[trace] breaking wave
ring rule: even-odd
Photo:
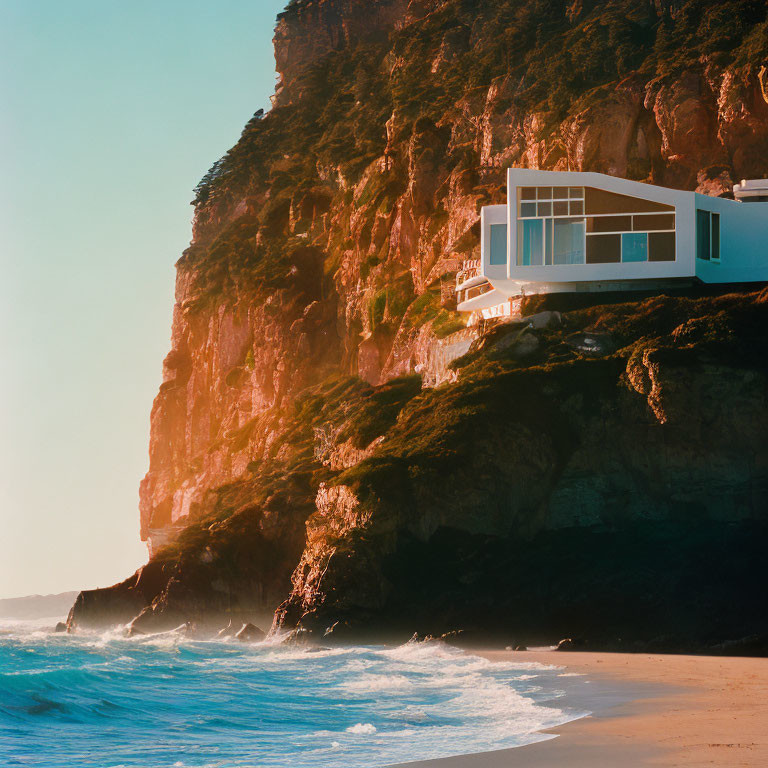
[[[265,644],[189,640],[170,634],[127,639],[117,632],[68,636],[18,624],[0,627],[0,765],[54,768],[77,765],[104,768],[258,768],[287,767],[360,768],[517,746],[550,737],[539,732],[587,714],[564,706],[563,668],[525,663],[492,663],[438,643],[407,644],[398,648],[355,647],[308,651]]]

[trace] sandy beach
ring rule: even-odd
[[[568,672],[582,674],[594,683],[596,692],[588,707],[594,713],[549,732],[558,738],[518,748],[443,759],[408,763],[409,768],[560,768],[604,768],[647,766],[671,766],[768,767],[768,659],[631,654],[484,651],[479,654],[496,661],[538,662],[566,667]]]

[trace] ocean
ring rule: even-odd
[[[565,706],[566,681],[560,667],[526,663],[494,663],[439,643],[411,643],[398,647],[295,648],[272,643],[242,644],[236,641],[193,641],[169,633],[127,640],[120,633],[57,635],[29,624],[4,622],[0,627],[0,766],[74,767],[209,768],[363,768],[516,746],[550,738],[537,732],[588,714]]]

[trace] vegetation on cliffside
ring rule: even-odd
[[[117,587],[82,594],[70,619],[73,626],[101,619],[133,621],[136,631],[195,619],[276,613],[276,626],[349,637],[367,630],[428,631],[498,627],[508,636],[555,639],[558,632],[593,630],[603,644],[629,635],[648,643],[671,629],[669,617],[689,611],[666,647],[709,647],[725,639],[768,630],[749,614],[758,553],[766,540],[763,495],[768,485],[764,294],[597,298],[582,307],[549,297],[525,307],[540,320],[490,330],[454,367],[454,380],[436,389],[425,388],[439,341],[463,326],[447,290],[462,260],[478,257],[480,208],[503,200],[505,166],[598,171],[717,195],[727,193],[734,180],[768,174],[768,26],[765,1],[664,0],[639,4],[628,0],[292,0],[279,20],[274,41],[280,81],[271,112],[254,114],[236,145],[212,167],[195,191],[194,240],[179,262],[173,341],[152,415],[150,468],[141,488],[142,535],[160,543],[147,567]],[[724,617],[705,633],[704,615]],[[636,614],[615,610],[623,595]]]
[[[212,492],[178,540],[155,556],[141,594],[135,578],[97,595],[91,609],[81,607],[79,623],[115,604],[130,618],[147,606],[131,626],[137,631],[255,614],[255,592],[274,601],[289,595],[277,612],[277,626],[344,640],[462,632],[506,642],[551,642],[570,634],[601,647],[717,651],[720,644],[738,640],[750,653],[763,648],[767,631],[760,564],[768,536],[763,493],[768,489],[768,363],[768,345],[762,330],[768,317],[768,296],[764,292],[703,296],[610,297],[538,299],[533,319],[494,328],[457,362],[459,381],[426,391],[414,375],[373,388],[354,377],[331,378],[303,394],[283,420],[271,460],[251,465],[247,477]]]
[[[525,116],[537,116],[527,141],[563,144],[562,125],[588,107],[610,102],[617,90],[653,83],[652,91],[695,74],[704,74],[703,87],[716,88],[705,76],[729,68],[747,88],[768,59],[768,24],[763,0],[660,2],[577,2],[445,0],[426,4],[428,12],[399,29],[374,27],[349,39],[345,45],[293,65],[283,97],[268,115],[258,114],[247,125],[239,142],[211,169],[196,190],[196,206],[233,205],[252,196],[254,213],[248,224],[222,230],[212,243],[192,250],[186,260],[196,268],[200,292],[216,292],[236,283],[262,287],[268,269],[278,279],[285,270],[286,235],[302,228],[295,219],[320,207],[343,221],[357,209],[368,219],[360,229],[373,229],[377,215],[388,214],[408,187],[412,150],[429,153],[443,180],[465,168],[474,177],[489,158],[478,140],[473,122],[483,118],[472,113],[474,103],[486,100],[490,87],[503,89],[502,98],[491,106],[496,113],[514,113],[525,132]],[[650,158],[628,169],[631,177],[665,182],[663,166]],[[711,164],[730,168],[734,180],[747,170],[732,146],[730,159],[714,151]],[[329,243],[327,230],[298,232],[332,251],[350,246],[342,238]],[[301,25],[307,3],[293,2],[283,15],[284,23]],[[669,174],[674,185],[696,185],[697,166],[688,166],[685,174]],[[357,189],[369,165],[386,157],[386,167]],[[509,161],[528,162],[521,146],[506,146]],[[444,193],[433,198],[431,216],[444,204]],[[390,276],[383,274],[379,284],[386,285]],[[476,243],[466,243],[467,254]]]

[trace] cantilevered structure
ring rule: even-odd
[[[539,293],[643,289],[696,280],[706,283],[768,282],[768,181],[744,181],[734,189],[737,199],[717,198],[692,192],[675,190],[592,172],[560,172],[510,168],[507,175],[508,204],[484,207],[481,214],[481,256],[477,269],[462,274],[457,289],[459,311],[473,312],[488,318],[512,313],[512,303],[517,297]]]

